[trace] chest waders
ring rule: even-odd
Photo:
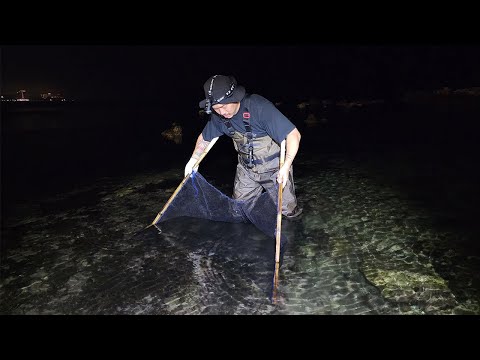
[[[279,170],[280,154],[280,147],[270,136],[254,137],[250,125],[250,114],[247,107],[243,115],[243,122],[246,130],[244,134],[234,130],[229,120],[223,121],[228,129],[238,155],[238,162],[236,171],[233,196],[235,199],[248,200],[259,196],[263,191],[263,189],[271,189],[277,185],[276,178]],[[297,200],[295,194],[293,178],[293,166],[291,166],[287,183],[283,190],[282,213],[290,213],[297,206]],[[276,190],[271,193],[276,195]]]

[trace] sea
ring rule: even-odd
[[[301,145],[293,166],[297,198],[304,211],[300,220],[288,224],[289,240],[280,271],[276,300],[272,301],[272,276],[275,265],[272,251],[275,241],[247,224],[225,224],[196,219],[177,219],[159,229],[149,226],[183,180],[183,169],[191,155],[197,137],[208,119],[196,108],[170,109],[153,102],[71,102],[55,104],[1,104],[2,158],[2,220],[0,314],[21,315],[327,315],[480,315],[480,253],[478,225],[480,192],[478,125],[480,106],[478,97],[433,97],[426,101],[318,101],[278,104],[279,109],[291,119],[302,134]],[[225,195],[231,196],[237,158],[231,140],[222,136],[203,161],[198,171]],[[181,141],[173,141],[162,134],[176,124],[182,127]]]

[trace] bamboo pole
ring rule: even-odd
[[[279,269],[280,256],[281,234],[282,209],[283,186],[280,182],[278,191],[277,212],[276,235],[276,240],[275,263],[274,283],[273,292],[273,296],[272,298],[274,303],[276,303]],[[280,161],[280,169],[283,165],[285,160],[285,140],[283,140],[281,144]]]
[[[158,213],[156,217],[151,224],[147,226],[147,228],[151,226],[156,224],[161,218],[173,200],[184,185],[187,181],[191,175],[192,174],[187,174],[185,177],[176,189],[167,202],[164,206],[162,210]],[[209,145],[207,146],[202,154],[196,162],[192,168],[193,169],[195,169],[200,163],[207,154],[209,151],[211,149],[218,139],[218,136],[210,141]]]

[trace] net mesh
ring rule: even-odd
[[[226,195],[212,185],[198,172],[194,172],[192,176],[188,179],[177,193],[163,213],[161,217],[154,223],[156,225],[174,218],[182,217],[189,217],[200,218],[214,221],[236,223],[252,223],[267,236],[274,239],[276,238],[278,192],[278,185],[269,191],[265,191],[258,197],[251,200],[236,200]],[[281,231],[281,247],[283,248],[287,241],[285,234]]]

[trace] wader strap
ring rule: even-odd
[[[225,120],[224,122],[227,127],[231,137],[233,137],[235,133],[235,132],[229,120]]]
[[[246,165],[250,168],[254,167],[253,156],[253,142],[252,137],[253,139],[250,123],[250,114],[246,108],[247,111],[243,113],[243,121],[246,131],[245,136],[246,134],[247,139],[248,155],[248,162]]]
[[[262,159],[256,159],[251,161],[252,164],[255,165],[266,163],[280,156],[280,152],[276,152],[278,153],[273,154]],[[245,157],[241,157],[242,161],[247,167],[249,163],[248,159],[243,158]]]

